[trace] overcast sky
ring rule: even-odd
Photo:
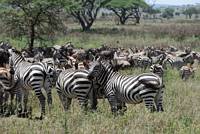
[[[176,5],[180,5],[193,4],[200,3],[200,0],[146,0],[147,2],[150,1],[157,1],[154,3],[159,4],[163,4]]]

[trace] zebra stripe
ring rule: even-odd
[[[90,95],[93,93],[92,87],[93,89],[92,82],[87,78],[88,74],[88,71],[86,70],[77,70],[69,69],[62,71],[58,77],[56,84],[57,94],[58,92],[59,97],[64,108],[64,110],[68,110],[71,103],[72,98],[77,98],[79,102],[80,105],[84,108],[86,108],[88,99],[88,97],[92,97],[94,97]],[[92,104],[92,109],[96,109],[96,104]],[[91,99],[93,98],[89,98]]]
[[[117,72],[114,72],[110,64],[103,62],[95,61],[91,66],[88,77],[90,79],[96,78],[96,79],[102,86],[105,91],[105,95],[106,95],[111,106],[111,109],[114,113],[119,110],[118,106],[121,104],[126,103],[138,104],[144,101],[147,108],[151,110],[151,111],[155,111],[155,108],[154,103],[155,103],[157,112],[158,111],[163,111],[162,100],[162,96],[163,92],[162,88],[163,84],[162,85],[162,80],[158,75],[151,73],[146,73],[136,76],[128,76],[122,75]]]
[[[41,114],[40,119],[42,119],[42,117],[45,113],[45,98],[43,94],[42,93],[41,89],[44,88],[47,93],[48,101],[49,107],[52,103],[51,91],[50,84],[53,84],[53,79],[55,72],[53,68],[47,65],[47,63],[44,63],[40,62],[31,64],[31,63],[26,62],[22,56],[21,57],[21,53],[16,50],[9,50],[11,54],[10,61],[10,65],[13,66],[14,70],[14,78],[16,83],[16,87],[20,89],[17,90],[17,102],[19,103],[18,108],[23,110],[21,111],[24,112],[27,110],[28,92],[28,90],[33,89],[40,102],[41,110]],[[24,102],[23,105],[23,107],[21,103],[22,101]]]
[[[180,74],[182,79],[184,80],[188,80],[190,76],[194,77],[194,72],[195,74],[194,70],[195,71],[192,67],[184,66],[180,69]]]
[[[9,115],[14,113],[13,100],[15,96],[15,90],[11,90],[9,91],[5,90],[1,85],[0,87],[0,114],[4,115],[5,116],[9,116]],[[0,70],[0,82],[4,83],[8,88],[11,84],[11,81],[12,77],[10,73],[10,70],[1,67]],[[9,98],[10,96],[10,103],[8,102]]]

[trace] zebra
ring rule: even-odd
[[[39,100],[41,109],[41,115],[38,119],[42,119],[45,114],[45,97],[43,94],[41,89],[44,88],[47,94],[47,101],[49,106],[52,106],[51,86],[55,80],[54,81],[55,72],[54,68],[51,67],[47,65],[47,63],[40,62],[34,63],[30,63],[25,61],[20,52],[14,49],[10,49],[9,51],[11,55],[10,60],[10,66],[12,66],[14,70],[14,78],[12,86],[13,87],[15,87],[17,94],[17,101],[18,105],[17,105],[19,116],[21,116],[21,113],[26,113],[27,111],[28,91],[29,90],[33,89],[35,93]],[[10,89],[11,87],[9,87],[5,86],[1,81],[1,85],[6,89]]]
[[[154,73],[161,77],[162,79],[164,74],[164,70],[162,66],[163,65],[157,64],[153,64],[150,68],[150,72]]]
[[[39,52],[41,51],[37,52],[37,54],[35,54],[33,58],[33,62],[42,62],[44,58],[44,52]]]
[[[182,66],[180,70],[180,75],[183,81],[184,80],[188,80],[191,75],[193,79],[194,78],[195,70],[192,66],[188,65],[190,66],[186,65],[188,66]]]
[[[170,56],[168,55],[164,61],[163,60],[163,64],[166,68],[166,64],[168,63],[173,67],[171,68],[175,68],[180,69],[181,67],[186,65],[187,64],[194,64],[194,60],[199,60],[200,58],[199,54],[195,52],[191,52],[191,53],[186,55],[184,54],[185,55],[180,57]]]
[[[13,101],[15,96],[15,92],[12,92],[15,90],[8,90],[10,91],[4,90],[4,89],[1,85],[0,87],[0,114],[4,116],[9,116],[9,115],[14,113]],[[4,83],[6,86],[10,86],[11,82],[9,81],[12,81],[14,72],[12,72],[12,69],[9,69],[1,67],[0,70],[0,81]],[[10,96],[10,104],[8,104],[8,100]]]
[[[140,67],[144,70],[146,70],[148,66],[149,67],[152,63],[152,61],[149,57],[143,56],[141,56],[137,58],[137,63],[139,66]]]
[[[53,54],[53,60],[54,66],[56,66],[61,69],[64,69],[71,68],[73,67],[69,64],[68,63],[68,59],[66,54],[64,54],[64,51],[59,49],[57,50],[55,50]]]
[[[81,107],[85,110],[87,109],[87,105],[88,97],[90,97],[91,103],[91,109],[95,110],[96,109],[97,101],[95,100],[93,100],[94,95],[93,82],[91,81],[87,78],[88,74],[88,71],[86,70],[82,70],[66,69],[68,70],[63,70],[58,77],[56,84],[56,87],[58,95],[63,106],[65,111],[67,111],[69,108],[71,104],[72,98],[77,98]]]
[[[105,61],[102,61],[98,60],[92,63],[89,71],[88,78],[91,80],[95,78],[96,79],[98,83],[100,83],[104,90],[104,92],[111,106],[111,112],[116,113],[123,108],[124,104],[125,103],[129,103],[136,104],[140,103],[144,101],[144,102],[146,106],[151,112],[158,111],[158,112],[163,111],[163,105],[162,101],[163,93],[163,85],[162,80],[158,75],[151,73],[144,73],[137,76],[126,76],[114,71],[111,65]],[[154,105],[155,102],[156,108]]]

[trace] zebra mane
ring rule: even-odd
[[[23,57],[21,52],[16,49],[12,49],[12,53],[13,53],[21,57],[23,61],[25,61],[24,57]]]
[[[102,61],[100,62],[103,67],[107,70],[109,70],[115,72],[114,68],[111,62],[106,61]]]

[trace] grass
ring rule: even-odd
[[[26,134],[33,133],[68,133],[79,134],[81,133],[88,134],[92,133],[97,134],[117,134],[128,133],[132,134],[137,133],[144,134],[157,133],[161,134],[162,133],[168,134],[175,133],[200,133],[200,122],[199,118],[200,116],[199,109],[200,111],[199,98],[200,91],[199,88],[199,78],[197,77],[194,79],[187,82],[183,82],[180,78],[176,70],[171,70],[166,72],[165,77],[165,83],[166,87],[164,95],[164,104],[165,112],[161,113],[149,113],[145,107],[143,103],[136,105],[128,105],[128,109],[127,113],[123,116],[113,117],[110,111],[110,108],[107,100],[99,100],[98,111],[94,113],[90,113],[84,114],[80,108],[76,100],[74,100],[69,111],[65,113],[64,112],[57,95],[55,90],[53,90],[53,108],[50,113],[47,113],[45,120],[40,121],[25,119],[21,119],[14,116],[7,118],[0,118],[0,131],[4,133],[22,133]],[[39,110],[38,101],[35,95],[31,95],[29,103],[33,106],[33,110],[34,116],[39,115]],[[135,69],[130,70],[123,70],[122,73],[127,74],[138,74],[142,71]],[[200,71],[198,71],[196,76],[200,75]]]
[[[194,79],[184,82],[180,78],[179,73],[175,70],[168,70],[165,74],[164,83],[165,81],[164,106],[165,112],[161,113],[149,113],[143,104],[133,105],[128,105],[128,110],[124,116],[113,117],[110,110],[110,107],[107,100],[99,100],[98,108],[98,112],[84,114],[80,108],[76,100],[73,100],[71,108],[68,112],[64,112],[55,90],[53,88],[53,107],[51,111],[46,114],[46,119],[40,121],[18,118],[14,116],[6,118],[0,118],[0,133],[11,134],[21,133],[19,134],[46,133],[93,134],[133,134],[137,133],[141,134],[162,133],[169,134],[173,133],[182,134],[186,133],[196,134],[200,133],[200,107],[199,103],[200,99],[199,95],[200,93],[199,87],[200,75],[200,70],[198,68]],[[115,26],[110,22],[96,22],[92,30],[86,33],[80,32],[76,24],[69,25],[70,29],[68,31],[67,35],[63,35],[58,37],[55,37],[54,42],[46,42],[42,45],[52,46],[54,44],[63,44],[66,42],[70,41],[77,47],[89,48],[94,47],[98,47],[102,44],[107,44],[116,47],[141,47],[154,45],[155,46],[164,46],[173,45],[182,48],[186,46],[190,46],[196,50],[200,50],[199,43],[200,45],[200,37],[195,35],[200,29],[200,24],[193,22],[183,22],[179,23],[171,22],[169,24],[163,23],[153,24],[145,23],[138,26],[133,25],[119,26]],[[5,36],[0,36],[0,40],[7,40],[11,42],[11,44],[19,49],[26,46],[26,40],[22,38],[21,40],[17,39],[12,39]],[[38,100],[32,92],[28,103],[33,107],[33,112],[34,116],[39,116],[39,105]],[[124,74],[139,74],[142,72],[137,69],[130,69],[121,71]],[[183,38],[177,38],[176,35],[182,33],[182,30],[186,30],[188,32],[182,34]],[[193,34],[193,25],[196,29]],[[35,46],[39,46],[38,41]],[[168,31],[164,31],[167,27]],[[180,27],[183,28],[179,31]]]

